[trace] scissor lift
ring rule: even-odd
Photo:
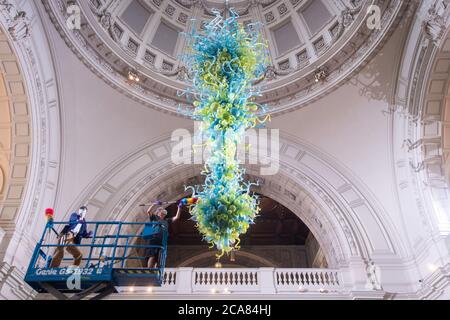
[[[60,244],[57,237],[58,233],[58,226],[65,226],[68,222],[53,222],[47,224],[40,240],[35,249],[24,280],[38,292],[43,293],[47,292],[59,299],[79,300],[95,294],[91,299],[101,299],[112,293],[117,292],[116,287],[130,286],[139,287],[161,286],[163,277],[167,251],[167,242],[168,232],[165,226],[157,222],[88,222],[88,230],[93,230],[92,238],[84,239],[80,245]],[[150,245],[141,231],[145,225],[159,225],[163,230],[163,238],[162,245]],[[72,267],[73,257],[65,249],[70,246],[77,246],[83,253],[82,262],[78,268]],[[159,248],[159,254],[157,268],[147,268],[147,257],[145,253],[150,248]],[[64,247],[65,256],[59,268],[50,268],[53,252],[59,246]]]

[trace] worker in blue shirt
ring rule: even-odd
[[[82,260],[83,255],[79,248],[73,245],[79,245],[83,238],[92,238],[92,232],[87,230],[87,226],[85,218],[87,213],[87,207],[83,206],[80,207],[78,212],[72,213],[70,217],[69,224],[65,226],[61,232],[58,237],[59,241],[59,245],[56,249],[51,262],[50,267],[53,268],[57,268],[60,266],[61,262],[64,257],[64,248],[73,256],[74,260],[73,265],[77,267],[79,266]]]
[[[162,246],[163,238],[163,233],[166,229],[168,233],[169,224],[174,222],[178,220],[181,214],[183,204],[180,202],[178,205],[178,209],[176,215],[171,218],[167,218],[167,210],[159,206],[153,214],[152,210],[154,206],[153,203],[146,212],[148,213],[150,222],[156,222],[162,225],[157,228],[158,232],[152,235],[148,242],[149,245]],[[158,264],[158,260],[160,253],[160,248],[154,247],[156,248],[147,248],[146,253],[148,258],[147,265],[148,268],[156,268]],[[155,204],[158,205],[164,204],[158,200]]]

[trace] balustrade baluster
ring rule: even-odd
[[[290,272],[286,272],[285,275],[285,284],[288,285],[290,284]]]
[[[296,284],[295,283],[294,273],[292,272],[290,272],[290,279],[289,277],[290,283],[288,284],[292,285]]]
[[[330,274],[328,272],[324,272],[324,276],[325,284],[329,285],[331,284],[330,279]]]
[[[336,280],[334,272],[331,272],[329,273],[330,277],[330,282],[332,285],[336,285]]]
[[[299,273],[297,272],[295,272],[295,284],[298,285],[300,284],[299,277]]]

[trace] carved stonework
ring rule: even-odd
[[[102,26],[104,28],[109,30],[112,26],[112,22],[111,15],[109,12],[103,12],[105,13],[101,15],[99,19],[100,23]]]
[[[177,80],[182,81],[186,81],[192,78],[193,77],[189,74],[189,70],[184,66],[178,66],[174,71],[173,69],[173,65],[170,65],[166,67],[166,69],[161,70],[161,73],[167,76],[171,77],[175,77]]]
[[[254,82],[255,85],[260,83],[265,80],[270,81],[277,79],[277,76],[284,76],[290,74],[293,70],[291,69],[289,64],[289,60],[287,60],[280,63],[279,68],[277,68],[273,65],[269,65],[262,76]]]
[[[156,64],[155,63],[156,55],[147,50],[144,57],[145,61],[152,65]]]
[[[135,43],[129,49],[123,39],[126,30],[121,30],[122,26],[115,22],[114,17],[103,16],[97,10],[105,10],[103,6],[98,9],[91,5],[88,11],[84,2],[80,2],[82,17],[82,25],[90,25],[78,31],[68,30],[65,24],[68,16],[65,10],[65,0],[43,0],[44,6],[60,34],[68,45],[86,65],[108,83],[117,83],[117,77],[123,77],[123,66],[141,64],[143,71],[143,78],[139,85],[115,87],[120,91],[148,106],[176,113],[179,111],[179,101],[166,97],[176,96],[177,81],[184,78],[183,74],[168,75],[167,67],[162,65],[162,60],[167,60],[164,54],[156,50],[154,61],[161,61],[161,65],[153,65],[145,55],[146,50],[135,50],[139,47],[148,47],[140,38],[134,38]],[[269,67],[265,75],[255,82],[260,82],[264,79],[278,81],[279,76],[289,77],[289,89],[284,92],[291,92],[289,96],[268,93],[265,102],[269,102],[273,115],[308,104],[315,96],[316,90],[320,90],[325,94],[335,89],[338,81],[344,81],[362,64],[371,59],[378,48],[382,46],[390,31],[399,24],[395,18],[408,8],[410,2],[392,0],[383,14],[383,21],[381,30],[374,30],[369,36],[363,32],[353,32],[346,38],[345,27],[338,20],[334,26],[332,41],[316,44],[317,51],[308,52],[308,59],[300,61],[293,66],[293,59],[289,69],[281,70],[278,64],[278,56],[272,60],[277,69]],[[195,18],[202,22],[203,6],[210,5],[204,1],[179,0],[183,6],[197,6],[197,10],[174,13],[178,22],[189,28],[189,18]],[[328,67],[332,72],[327,79],[326,87],[316,88],[305,79],[304,70],[310,70],[309,65],[313,68]],[[124,52],[112,50],[97,50],[104,35],[103,28]],[[276,20],[275,12],[281,3],[273,8],[262,9],[262,19]],[[156,0],[149,2],[160,7],[152,10],[159,10],[163,15],[168,3]],[[257,5],[271,5],[271,1],[252,0],[248,2],[248,6]],[[338,38],[342,40],[340,50],[325,50],[332,47]],[[294,57],[300,57],[305,47],[303,46],[292,53]],[[95,14],[98,20],[98,25],[88,22],[94,20],[84,15]],[[356,19],[359,8],[352,7],[350,12]],[[166,77],[152,77],[156,72]],[[161,88],[165,88],[165,97],[160,94]],[[246,11],[248,7],[240,7],[238,11]],[[253,22],[258,20],[249,18],[244,20]],[[173,72],[177,62],[171,61],[174,65]],[[307,47],[314,47],[313,42]],[[271,90],[268,86],[263,90]],[[187,15],[187,22],[183,22]],[[295,4],[299,6],[302,1]],[[326,58],[316,59],[320,56]]]
[[[112,35],[111,33],[112,38],[116,41],[119,41],[121,38],[123,34],[123,30],[116,24],[115,23],[112,29]]]
[[[286,13],[287,13],[288,9],[286,5],[284,3],[282,4],[281,5],[277,7],[277,9],[280,15],[282,15]]]
[[[374,261],[370,261],[367,266],[366,269],[367,277],[368,279],[366,284],[366,288],[370,290],[382,290],[382,288],[380,280],[380,271],[379,267],[375,265]]]
[[[29,37],[31,30],[30,21],[28,20],[26,12],[18,10],[10,1],[6,0],[0,0],[0,10],[6,18],[8,26],[8,31],[14,41],[17,41],[25,39]]]
[[[264,15],[265,19],[266,22],[269,23],[270,23],[275,20],[275,17],[272,11],[269,12]]]
[[[168,5],[165,10],[165,13],[170,16],[174,16],[173,15],[175,12],[175,7],[171,6],[172,5]]]
[[[127,47],[132,53],[136,54],[139,46],[136,41],[135,41],[131,39],[129,39],[127,46]]]
[[[354,8],[348,8],[344,10],[341,12],[341,16],[338,24],[334,29],[332,33],[333,41],[334,42],[338,40],[343,34],[345,30],[351,26],[355,19],[355,17],[361,10],[361,5],[360,3]]]
[[[423,23],[423,29],[427,37],[431,40],[434,45],[439,46],[439,43],[446,29],[448,21],[448,14],[449,0],[437,0],[434,4],[428,11],[427,16]]]
[[[184,13],[180,13],[178,17],[178,21],[184,24],[186,23],[188,19],[188,15]]]

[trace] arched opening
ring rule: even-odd
[[[324,253],[319,243],[307,225],[292,211],[277,201],[270,197],[259,195],[261,211],[255,220],[255,224],[251,225],[247,233],[241,235],[240,249],[225,255],[219,260],[221,268],[258,268],[265,267],[288,268],[327,268],[328,264]],[[188,208],[183,206],[180,219],[169,224],[168,245],[168,251],[166,263],[166,267],[171,268],[183,267],[206,268],[212,268],[217,267],[216,250],[209,248],[208,243],[203,240],[201,235],[197,230]],[[174,203],[166,207],[169,219],[175,216],[177,211],[177,204]],[[145,265],[145,261],[135,261],[129,260],[126,265],[139,267]],[[143,244],[146,240],[137,239],[137,244]],[[145,219],[142,215],[139,220]]]
[[[3,258],[17,225],[16,223],[25,197],[28,180],[30,176],[30,163],[32,136],[32,128],[29,104],[26,88],[26,84],[20,64],[13,45],[9,40],[7,35],[0,27],[0,142],[0,258]]]
[[[260,195],[260,205],[261,211],[255,220],[255,224],[251,225],[247,233],[241,236],[240,249],[222,257],[220,261],[222,267],[234,267],[257,268],[262,267],[295,268],[326,267],[327,264],[319,244],[310,230],[296,214],[272,198]],[[215,253],[202,238],[195,226],[188,209],[184,206],[180,219],[171,225],[169,229],[167,267],[214,267],[216,262]],[[167,209],[169,217],[175,216],[177,209],[177,204],[171,204]]]
[[[252,165],[246,166],[249,181],[260,181],[260,185],[255,192],[274,199],[290,210],[303,221],[313,233],[323,251],[328,268],[347,267],[349,257],[359,258],[379,252],[383,254],[394,254],[392,234],[384,231],[386,227],[390,226],[389,221],[384,221],[383,212],[357,181],[348,178],[345,170],[328,157],[300,141],[281,136],[280,170],[277,175],[269,176],[260,175],[260,167]],[[91,214],[96,220],[127,221],[142,221],[147,218],[139,204],[157,200],[174,201],[189,194],[185,193],[184,186],[201,184],[200,174],[202,167],[198,165],[177,165],[170,161],[171,140],[165,136],[144,144],[134,151],[113,163],[74,201],[73,210],[81,203],[88,203]],[[364,228],[366,218],[373,229]],[[302,157],[293,158],[291,154],[302,154]]]

